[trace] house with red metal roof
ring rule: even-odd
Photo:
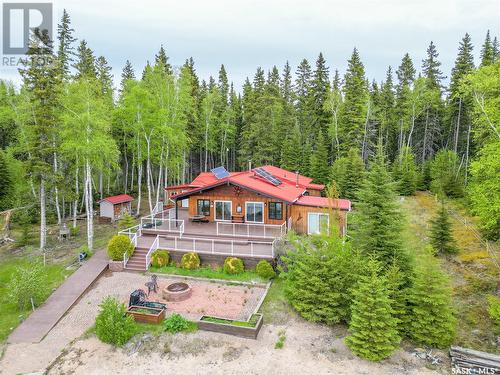
[[[179,217],[179,210],[187,210],[190,221],[276,225],[281,225],[285,224],[288,229],[292,229],[301,234],[308,234],[319,233],[322,228],[327,228],[333,219],[333,211],[339,218],[340,231],[344,234],[346,230],[346,213],[351,210],[351,201],[344,199],[330,199],[322,196],[325,186],[320,184],[313,183],[311,178],[270,165],[260,167],[240,172],[228,172],[222,167],[215,168],[210,172],[202,172],[189,184],[170,186],[165,188],[168,199],[174,204],[176,218]]]
[[[109,221],[113,222],[118,219],[126,213],[131,214],[132,210],[131,203],[134,198],[126,194],[119,194],[121,195],[107,197],[99,201],[100,209],[100,217],[99,217],[101,221]]]

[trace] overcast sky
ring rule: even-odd
[[[338,68],[343,74],[352,49],[357,46],[369,79],[382,80],[389,65],[397,68],[404,53],[409,52],[416,66],[420,67],[430,40],[437,45],[444,73],[448,76],[456,55],[459,41],[467,31],[471,35],[475,48],[476,63],[487,29],[491,30],[492,35],[500,35],[500,0],[386,0],[382,1],[356,0],[308,0],[251,1],[233,0],[164,0],[160,1],[92,0],[56,0],[54,4],[56,20],[60,20],[63,7],[69,12],[76,37],[87,41],[96,54],[105,56],[112,67],[117,83],[125,61],[129,59],[139,75],[148,59],[152,60],[162,43],[173,65],[178,67],[191,55],[194,59],[199,77],[206,79],[211,75],[216,77],[220,64],[224,64],[238,91],[246,76],[252,77],[259,65],[267,71],[275,64],[280,68],[289,60],[294,72],[299,60],[306,58],[313,64],[319,52],[323,52],[331,72]],[[15,69],[1,68],[1,77],[19,82]]]

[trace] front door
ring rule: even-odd
[[[232,203],[231,201],[215,201],[215,220],[226,221],[231,221]]]

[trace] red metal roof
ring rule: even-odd
[[[344,199],[331,199],[323,197],[309,196],[302,196],[294,203],[298,205],[317,207],[322,207],[337,208],[341,210],[350,211],[351,209],[351,201]]]
[[[277,167],[269,165],[261,167],[282,181],[281,185],[276,186],[263,178],[255,174],[254,170],[238,172],[231,172],[228,177],[218,180],[212,172],[201,172],[190,184],[171,186],[167,187],[166,190],[183,189],[187,190],[171,196],[171,198],[177,198],[186,197],[194,193],[225,184],[231,184],[242,187],[260,194],[268,196],[288,202],[319,207],[329,207],[327,198],[313,197],[302,197],[307,189],[323,190],[324,185],[312,183],[312,179]],[[346,210],[350,209],[350,202],[347,200],[339,200],[340,204],[340,208]],[[301,203],[297,203],[303,198],[307,198]],[[317,199],[307,199],[309,198],[319,198]]]
[[[120,195],[108,197],[105,198],[100,201],[105,201],[109,202],[113,204],[119,204],[121,203],[133,201],[134,198],[126,194],[122,194]]]

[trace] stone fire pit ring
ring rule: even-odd
[[[168,285],[162,290],[162,295],[165,300],[174,302],[179,301],[183,301],[187,299],[191,296],[192,292],[192,288],[186,283],[182,282],[176,282]]]

